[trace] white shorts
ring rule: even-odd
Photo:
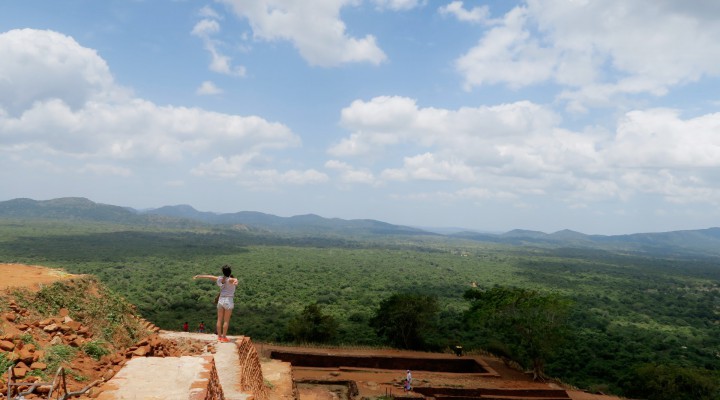
[[[232,310],[234,307],[234,302],[232,297],[225,297],[221,296],[218,301],[217,306],[218,309],[223,308],[227,310]]]

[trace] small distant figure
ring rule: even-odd
[[[187,321],[183,323],[182,328],[184,332],[188,332],[189,330],[189,325]]]
[[[197,329],[197,332],[201,333],[205,333],[205,326],[204,322],[200,322]]]
[[[408,369],[406,374],[405,383],[404,387],[405,391],[411,391],[412,389],[412,375],[410,370]]]
[[[458,345],[455,345],[453,348],[454,353],[459,357],[463,355],[463,350],[462,346]]]

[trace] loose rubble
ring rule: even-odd
[[[128,360],[137,357],[176,357],[186,355],[200,355],[214,352],[214,345],[195,342],[164,339],[157,335],[159,328],[146,321],[142,321],[148,336],[128,348],[115,350],[111,353],[95,359],[82,350],[86,344],[96,340],[90,328],[72,318],[68,309],[64,308],[59,310],[58,315],[47,318],[35,318],[29,310],[18,305],[14,300],[9,300],[8,310],[0,315],[0,354],[12,370],[13,382],[28,383],[19,387],[21,391],[29,388],[31,384],[39,382],[51,382],[57,370],[50,370],[46,357],[48,348],[57,345],[66,345],[77,350],[73,359],[62,365],[67,371],[72,371],[68,378],[68,391],[80,390],[91,382],[99,381],[100,385],[88,391],[86,398],[95,398],[102,390],[101,383],[110,380]],[[50,385],[37,386],[33,393],[24,397],[28,399],[38,398],[35,394],[43,395],[49,393]],[[1,399],[7,391],[7,369],[0,380]],[[111,350],[111,344],[104,344]]]

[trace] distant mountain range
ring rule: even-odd
[[[188,205],[166,206],[157,209],[137,210],[131,208],[97,203],[87,199],[70,197],[43,201],[21,198],[0,202],[0,218],[65,220],[101,222],[134,225],[145,225],[171,227],[186,227],[206,225],[229,226],[251,231],[274,233],[341,235],[363,236],[372,235],[435,235],[420,229],[397,225],[369,219],[345,220],[337,218],[330,219],[311,214],[288,217],[283,217],[257,212],[245,211],[234,213],[223,213],[201,212]]]
[[[720,255],[720,228],[714,228],[656,233],[640,233],[625,235],[589,235],[569,230],[564,230],[548,234],[539,231],[515,230],[500,234],[450,230],[445,234],[423,229],[392,224],[370,219],[347,220],[336,218],[325,218],[312,214],[284,217],[259,212],[245,211],[230,213],[201,212],[188,205],[165,206],[156,209],[138,210],[126,207],[96,203],[84,198],[61,198],[43,201],[21,198],[0,202],[0,219],[36,219],[74,221],[87,221],[131,225],[156,226],[183,228],[207,226],[229,227],[262,233],[363,237],[374,236],[423,236],[512,245],[526,245],[559,248],[586,248],[659,254],[677,254]]]

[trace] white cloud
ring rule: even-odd
[[[551,80],[568,88],[561,98],[569,101],[571,109],[581,110],[587,105],[607,105],[616,95],[646,93],[662,96],[673,86],[696,81],[705,76],[716,76],[720,74],[720,26],[715,18],[709,18],[707,8],[700,7],[701,3],[642,0],[628,3],[622,0],[584,1],[568,2],[564,0],[527,0],[526,5],[515,7],[504,16],[501,24],[484,33],[478,44],[457,60],[457,68],[464,78],[466,88],[495,83],[503,83],[515,88]]]
[[[502,24],[489,30],[475,47],[470,50],[456,61],[456,66],[460,73],[464,76],[466,89],[485,84],[505,83],[514,88],[545,81],[552,76],[555,67],[556,59],[553,49],[543,47],[530,33],[526,28],[528,10],[518,7],[506,14]]]
[[[221,15],[216,12],[212,7],[208,6],[204,6],[199,10],[198,15],[203,18],[220,19],[222,19]]]
[[[329,179],[327,175],[314,169],[279,171],[273,168],[264,168],[256,164],[259,158],[259,154],[245,154],[229,157],[218,157],[207,163],[203,163],[192,170],[193,175],[212,178],[234,180],[243,185],[258,189],[268,189],[280,184],[300,185],[325,183]]]
[[[353,62],[368,62],[376,65],[387,59],[384,53],[377,45],[374,36],[368,34],[361,39],[347,35],[345,23],[340,19],[340,10],[346,6],[355,5],[353,0],[321,0],[312,2],[300,0],[218,0],[232,7],[238,18],[246,18],[250,24],[255,38],[270,41],[282,40],[291,42],[310,65],[330,67]]]
[[[561,128],[559,117],[546,107],[528,102],[519,102],[488,107],[462,108],[456,110],[418,107],[414,100],[403,97],[382,96],[366,101],[356,100],[341,112],[341,125],[350,132],[347,137],[328,149],[329,154],[338,157],[325,167],[345,171],[359,171],[375,177],[374,183],[446,182],[465,187],[485,187],[493,193],[513,194],[519,197],[544,195],[578,206],[591,202],[615,199],[625,201],[638,194],[660,195],[671,201],[719,202],[716,188],[720,175],[713,172],[720,164],[720,112],[683,120],[677,110],[655,109],[631,111],[618,120],[616,130],[589,129],[579,132]],[[654,175],[663,170],[670,171],[659,181]],[[684,187],[693,195],[682,196]]]
[[[681,119],[678,111],[669,109],[652,109],[648,110],[628,112],[619,122],[615,139],[607,151],[607,158],[619,166],[633,168],[716,168],[720,166],[720,113],[708,114],[685,120]]]
[[[458,160],[438,160],[436,156],[430,153],[425,153],[416,156],[403,158],[403,169],[387,169],[382,172],[382,177],[391,180],[412,180],[445,181],[473,182],[476,178],[473,169],[462,162]]]
[[[354,167],[347,163],[336,160],[330,160],[325,163],[326,168],[338,171],[340,174],[340,178],[341,182],[351,184],[357,183],[366,184],[375,184],[376,180],[372,172],[367,169],[359,169]]]
[[[287,126],[255,116],[240,116],[178,106],[159,106],[149,101],[129,96],[129,92],[115,84],[105,62],[93,51],[81,46],[71,38],[55,32],[25,29],[0,34],[0,73],[3,89],[0,94],[0,152],[6,157],[16,156],[31,159],[41,153],[48,162],[59,164],[73,162],[82,164],[76,170],[86,173],[126,176],[135,175],[135,170],[149,165],[170,166],[175,171],[185,163],[198,163],[200,170],[214,159],[231,160],[247,158],[272,163],[271,151],[300,145],[300,139]],[[322,174],[311,171],[276,171],[276,182],[313,182],[322,180]],[[262,165],[253,165],[247,171],[247,179],[260,178],[256,170],[266,170]],[[21,101],[8,94],[22,94]],[[47,87],[39,85],[37,81],[48,82]],[[238,172],[229,175],[235,180]]]
[[[193,28],[191,34],[205,39],[212,35],[216,34],[220,31],[220,27],[219,23],[215,20],[206,18],[198,22]]]
[[[368,102],[357,100],[341,111],[341,125],[352,132],[349,136],[327,150],[333,156],[356,156],[382,152],[388,147],[409,143],[427,148],[434,147],[451,152],[464,155],[478,161],[482,159],[490,161],[499,154],[492,146],[494,138],[500,138],[508,143],[522,143],[527,136],[548,133],[558,122],[559,118],[547,108],[525,101],[489,107],[465,107],[455,110],[432,108],[419,108],[413,99],[396,96],[381,96],[372,99]],[[472,148],[472,154],[466,154]]]
[[[223,90],[219,88],[211,81],[204,81],[196,91],[197,94],[202,95],[214,95],[223,93]]]
[[[463,1],[454,1],[437,9],[441,15],[451,15],[458,19],[459,21],[475,23],[485,23],[489,22],[489,9],[487,5],[474,7],[469,10],[464,8]]]
[[[116,86],[106,63],[94,50],[82,47],[73,39],[55,32],[27,29],[18,29],[0,34],[0,97],[0,116],[14,116],[30,107],[35,101],[48,101],[53,99],[62,98],[65,104],[75,110],[90,100],[105,100],[122,99],[128,95],[128,91]],[[34,62],[40,59],[44,61]]]
[[[372,0],[379,9],[387,9],[395,11],[404,11],[413,9],[421,6],[425,4],[426,0]]]
[[[205,18],[197,23],[192,29],[191,34],[202,39],[204,47],[211,54],[211,62],[209,68],[211,71],[227,75],[242,77],[246,75],[246,68],[241,65],[233,66],[231,58],[220,51],[218,47],[222,45],[220,41],[213,39],[212,36],[220,32],[220,24],[214,19]]]

